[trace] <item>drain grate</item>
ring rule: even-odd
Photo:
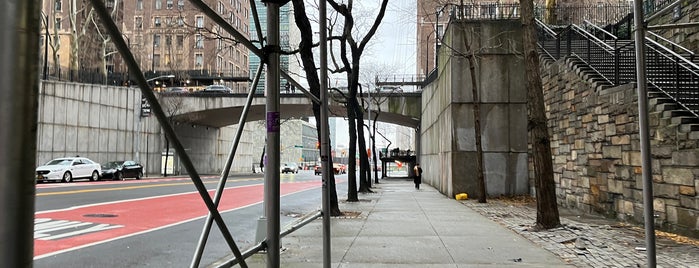
[[[108,218],[117,217],[117,215],[113,214],[101,214],[97,213],[99,214],[87,214],[83,215],[83,217],[87,217],[104,218]]]

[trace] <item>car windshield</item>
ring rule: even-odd
[[[54,159],[47,163],[46,165],[57,165],[66,166],[71,165],[72,161],[72,159]]]
[[[122,161],[111,161],[113,162],[109,162],[102,165],[105,168],[116,168],[120,166],[125,162]]]

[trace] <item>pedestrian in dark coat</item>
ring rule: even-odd
[[[416,163],[414,167],[414,180],[415,188],[418,189],[421,183],[421,176],[423,171],[422,170],[419,164],[420,163]]]

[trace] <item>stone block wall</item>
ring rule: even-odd
[[[563,62],[556,62],[541,68],[550,133],[558,201],[561,206],[579,209],[585,212],[595,212],[627,220],[643,222],[642,174],[638,124],[638,106],[634,85],[625,85],[596,92],[589,82],[581,80],[572,67]],[[687,127],[674,123],[667,113],[663,113],[663,104],[652,99],[649,106],[649,116],[655,215],[657,226],[673,230],[699,233],[699,133],[688,131]]]
[[[648,24],[651,26],[656,25],[676,24],[687,23],[691,23],[699,21],[699,1],[690,1],[684,0],[671,11],[659,16]],[[672,28],[656,30],[654,32],[695,52],[695,53],[699,52],[699,31],[696,30],[696,27],[685,27],[681,28]]]

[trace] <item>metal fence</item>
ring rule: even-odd
[[[550,25],[561,25],[580,24],[587,20],[598,25],[604,25],[616,23],[632,12],[632,7],[629,5],[613,5],[609,4],[591,5],[575,5],[564,4],[551,8],[547,8],[543,6],[535,6],[534,10],[536,18]],[[521,12],[519,3],[471,3],[462,5],[450,4],[441,8],[439,13],[446,12],[451,19],[478,20],[507,19],[515,19],[520,18]]]
[[[634,41],[621,39],[610,33],[597,28],[597,34],[575,24],[555,31],[540,21],[537,21],[538,29],[538,45],[544,57],[554,60],[566,58],[574,60],[584,65],[588,72],[593,73],[607,85],[612,86],[636,82],[635,61],[636,63],[635,45]],[[699,117],[699,66],[690,59],[695,56],[676,44],[668,45],[669,40],[665,39],[658,41],[656,37],[650,36],[645,39],[647,76],[649,88],[661,92],[696,117]]]

